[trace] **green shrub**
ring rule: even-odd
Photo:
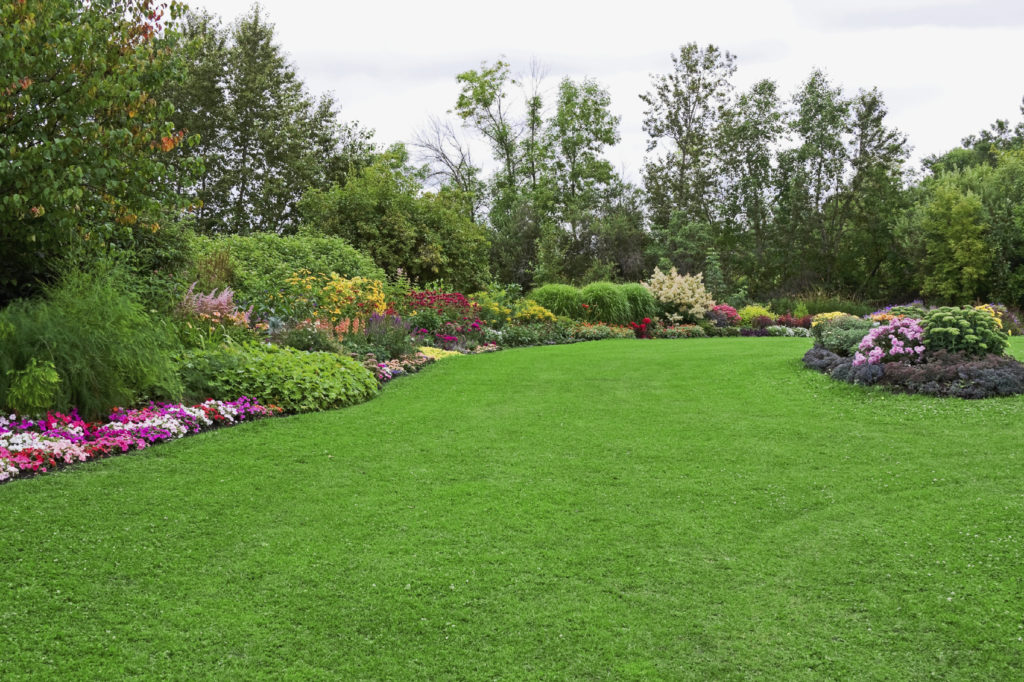
[[[209,398],[225,400],[248,396],[268,405],[275,405],[289,412],[303,412],[330,409],[364,402],[376,394],[378,385],[373,373],[351,358],[333,353],[308,352],[266,344],[252,343],[246,345],[191,351],[182,358],[180,369],[188,400],[199,401]]]
[[[383,271],[373,263],[372,259],[354,248],[343,239],[336,237],[301,235],[280,236],[272,234],[255,234],[214,237],[197,237],[194,244],[196,262],[193,280],[201,275],[210,279],[229,277],[230,281],[216,281],[204,282],[204,290],[231,286],[239,300],[255,303],[265,298],[268,293],[277,291],[288,277],[304,269],[316,274],[336,273],[348,279],[357,276],[381,280],[385,278]]]
[[[484,336],[484,341],[497,343],[504,347],[514,347],[557,344],[564,343],[571,340],[572,336],[569,326],[561,321],[554,323],[515,325],[509,325],[500,331],[488,330]]]
[[[316,328],[309,327],[286,329],[273,337],[273,341],[278,345],[308,352],[322,352],[339,353],[343,351],[342,344],[327,332]]]
[[[752,304],[740,308],[737,312],[740,318],[742,326],[751,326],[756,318],[763,317],[775,318],[769,307],[757,304]]]
[[[547,284],[533,290],[530,295],[531,299],[558,316],[563,316],[578,320],[584,318],[583,298],[580,290],[573,286],[562,284]]]
[[[783,297],[771,299],[770,308],[781,313],[790,312],[796,317],[801,317],[808,314],[813,315],[824,312],[835,311],[845,312],[853,316],[862,317],[869,314],[875,310],[876,306],[834,296],[816,295],[809,294],[795,297]],[[804,315],[797,314],[798,309],[802,306]]]
[[[690,324],[657,326],[651,332],[652,338],[667,339],[702,338],[708,336],[706,330],[699,325]]]
[[[922,319],[926,313],[925,307],[912,304],[907,305],[902,305],[892,306],[888,311],[890,315],[908,317],[916,319]]]
[[[645,318],[656,318],[660,310],[657,299],[648,288],[639,283],[628,283],[620,285],[621,291],[625,294],[630,310],[630,321],[639,323]]]
[[[995,317],[987,311],[966,307],[941,307],[928,312],[923,319],[921,325],[924,331],[923,344],[931,351],[945,350],[952,353],[962,353],[969,356],[1000,355],[1004,353],[1008,342],[1008,335],[1000,329]]]
[[[873,326],[871,321],[851,316],[845,315],[844,316],[823,320],[813,327],[812,331],[816,344],[834,353],[844,357],[851,356],[855,353],[860,342]]]
[[[43,415],[55,402],[60,383],[60,378],[53,363],[49,361],[39,363],[34,356],[22,371],[10,370],[6,372],[9,382],[6,401],[12,410],[20,415],[34,417]]]
[[[89,273],[70,270],[40,298],[17,300],[0,312],[0,325],[5,337],[0,343],[0,405],[13,407],[9,393],[13,386],[15,403],[24,399],[28,378],[34,360],[47,366],[50,362],[60,379],[49,405],[34,404],[39,411],[54,409],[67,412],[76,407],[85,419],[104,417],[113,406],[126,406],[150,399],[179,400],[182,389],[171,359],[180,347],[171,323],[151,317],[131,290],[124,269],[99,261]]]
[[[594,282],[584,287],[581,291],[582,305],[586,307],[586,316],[588,320],[610,324],[625,325],[629,323],[631,316],[629,301],[620,286],[610,282]]]

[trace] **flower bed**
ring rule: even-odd
[[[816,344],[803,357],[805,366],[826,374],[835,380],[862,385],[881,385],[898,392],[973,399],[1024,394],[1024,364],[1005,354],[1007,335],[992,306],[935,308],[925,312],[911,306],[894,306],[869,315],[875,326],[866,327],[856,318],[838,316],[819,320],[815,327]],[[851,346],[851,341],[859,336],[861,340]],[[921,318],[909,317],[910,313],[917,313]]]
[[[143,449],[151,445],[217,427],[279,414],[281,409],[271,406],[264,406],[246,396],[230,402],[209,400],[193,406],[157,403],[138,409],[115,408],[105,423],[84,422],[74,410],[71,414],[52,413],[39,420],[19,419],[14,415],[0,418],[0,482],[28,473],[43,473],[59,466]]]

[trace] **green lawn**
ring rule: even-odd
[[[0,677],[7,679],[154,678],[197,679],[748,679],[1021,679],[1024,670],[1024,397],[971,402],[900,396],[831,382],[799,364],[808,340],[771,338],[604,342],[517,350],[449,360],[388,386],[379,399],[340,411],[252,423],[1,487]]]

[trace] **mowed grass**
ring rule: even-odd
[[[1024,665],[1024,397],[971,402],[900,396],[834,383],[800,365],[809,341],[789,339],[713,339],[673,341],[616,341],[517,350],[449,360],[393,384],[372,402],[340,411],[252,423],[1,487],[0,678],[15,679],[747,679],[1021,679]]]

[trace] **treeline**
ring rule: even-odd
[[[0,167],[0,303],[32,293],[71,264],[115,256],[129,260],[140,274],[178,268],[192,234],[302,233],[343,239],[371,257],[384,271],[467,291],[494,283],[531,288],[545,283],[644,280],[656,266],[700,273],[718,300],[763,299],[812,293],[888,302],[924,296],[936,302],[999,301],[1019,307],[1024,299],[1024,126],[1000,121],[944,155],[928,158],[922,174],[911,172],[907,138],[888,123],[885,101],[877,88],[849,93],[816,70],[791,94],[765,79],[742,91],[735,89],[736,59],[717,47],[685,44],[643,94],[648,149],[639,185],[617,172],[606,156],[621,134],[608,91],[592,79],[563,78],[549,91],[538,67],[521,79],[503,59],[455,75],[460,91],[449,116],[433,119],[410,145],[380,145],[369,128],[343,120],[332,96],[311,96],[275,39],[273,26],[258,7],[227,25],[211,14],[164,8],[152,0],[42,0],[0,4],[0,147],[8,159]],[[484,141],[492,157],[488,173],[471,155],[471,138]]]

